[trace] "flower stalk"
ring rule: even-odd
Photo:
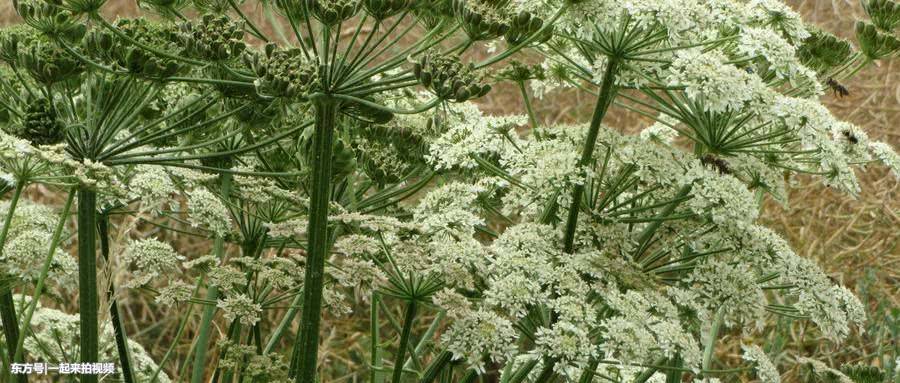
[[[316,120],[313,142],[313,172],[311,189],[307,256],[304,283],[303,301],[299,334],[293,350],[290,373],[297,383],[315,383],[319,329],[321,318],[325,260],[328,252],[328,211],[331,192],[333,136],[340,104],[328,95],[314,99]]]
[[[414,298],[407,303],[404,322],[401,334],[400,342],[395,361],[392,379],[392,383],[400,383],[402,377],[403,367],[403,363],[410,337],[412,327],[415,320],[417,309],[417,301]]]
[[[2,320],[6,342],[11,364],[13,361],[12,357],[15,355],[15,348],[19,338],[18,325],[12,293],[12,289],[4,291],[0,295],[0,320]],[[24,188],[24,183],[17,181],[12,198],[8,206],[8,210],[0,234],[0,256],[5,246],[11,223],[18,202]],[[23,375],[19,375],[16,382],[27,382],[27,376]]]
[[[606,114],[616,95],[617,91],[615,80],[619,65],[619,58],[611,56],[603,76],[601,88],[597,100],[583,150],[577,166],[582,167],[589,165],[592,160],[602,121]],[[574,188],[572,194],[572,203],[569,209],[564,235],[564,251],[571,254],[574,250],[575,234],[581,200],[586,186],[578,183]]]
[[[96,192],[82,185],[78,190],[78,208],[77,212],[78,230],[78,262],[79,284],[80,338],[80,362],[85,363],[99,363],[98,348],[99,340],[98,321],[99,297],[97,287],[96,254],[97,225]],[[81,375],[82,383],[97,383],[97,375],[91,374]]]
[[[204,380],[206,360],[212,321],[216,309],[216,305],[205,305],[201,319],[200,327],[198,332],[194,359],[193,363],[191,383],[199,383]],[[232,186],[232,178],[230,174],[222,174],[220,177],[220,190],[225,199],[230,194]],[[221,260],[225,253],[224,249],[225,241],[222,236],[217,236],[214,241],[213,248],[213,252],[217,259]],[[206,296],[207,301],[214,302],[218,299],[219,291],[216,286],[209,285]]]

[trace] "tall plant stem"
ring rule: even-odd
[[[110,316],[112,323],[123,381],[127,383],[134,383],[134,378],[131,360],[131,354],[128,345],[127,338],[119,309],[118,300],[115,296],[115,286],[110,280],[107,291],[107,298],[110,302]],[[97,225],[101,248],[101,253],[105,261],[109,262],[110,247],[109,240],[109,215],[103,214],[100,218]]]
[[[703,353],[702,368],[704,370],[709,370],[714,352],[715,344],[722,326],[725,312],[724,307],[720,307],[717,311],[716,315],[710,329],[706,345]]]
[[[10,286],[10,290],[0,293],[0,319],[2,323],[7,346],[10,365],[14,360],[15,350],[19,335],[17,319],[14,302],[12,294],[12,289]],[[24,183],[17,181],[13,196],[9,203],[7,212],[0,235],[0,256],[3,251],[17,204],[24,188]],[[17,375],[16,381],[22,383],[27,382],[27,375]],[[4,371],[9,371],[9,368],[4,368]]]
[[[99,363],[98,348],[98,321],[99,299],[97,286],[96,255],[97,224],[96,192],[82,185],[78,190],[78,205],[77,218],[79,294],[80,329],[80,362],[85,363]],[[84,373],[81,377],[81,383],[97,383],[97,375]]]
[[[400,342],[395,361],[392,379],[392,383],[400,383],[403,371],[403,363],[413,324],[416,316],[417,306],[417,301],[414,298],[407,303],[404,322],[401,334]]]
[[[332,162],[332,144],[339,103],[328,95],[315,100],[316,123],[313,142],[314,150],[308,233],[309,239],[307,254],[302,308],[299,335],[294,346],[289,374],[299,383],[314,383],[315,381],[322,303],[322,295],[324,279],[324,268],[328,250],[328,210],[331,194]]]
[[[419,383],[432,383],[450,362],[453,354],[449,351],[443,351],[437,355],[422,375],[422,377],[419,381]]]
[[[204,380],[206,359],[212,320],[216,309],[216,305],[206,305],[204,308],[197,337],[196,348],[192,368],[191,383],[200,383]],[[220,177],[220,192],[224,199],[230,195],[232,184],[232,175],[223,173]],[[225,243],[224,237],[219,236],[214,239],[213,252],[217,259],[221,260],[225,253],[224,249]],[[206,296],[206,300],[214,302],[218,299],[219,292],[217,287],[209,285]]]
[[[609,107],[612,103],[617,92],[615,84],[615,79],[619,64],[619,58],[612,56],[609,60],[603,77],[602,83],[582,154],[578,164],[580,168],[589,165],[592,160],[601,124]],[[571,254],[574,250],[575,234],[580,204],[585,188],[584,184],[577,184],[574,189],[572,195],[572,202],[568,214],[564,235],[564,251]]]

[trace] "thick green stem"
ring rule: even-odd
[[[443,351],[435,357],[423,374],[421,379],[420,379],[419,383],[430,383],[434,381],[442,370],[450,363],[452,357],[452,353],[448,351]]]
[[[615,57],[610,57],[602,81],[602,83],[582,154],[578,164],[581,167],[588,166],[592,160],[601,124],[609,107],[612,103],[617,92],[617,88],[615,85],[615,79],[619,64],[619,59]],[[572,200],[568,214],[564,235],[564,251],[571,254],[574,250],[575,234],[580,204],[585,188],[585,184],[579,184],[573,189]]]
[[[314,151],[308,232],[309,239],[304,284],[303,301],[299,333],[293,351],[290,373],[297,383],[315,383],[317,359],[324,279],[324,267],[328,252],[328,210],[331,197],[332,160],[332,149],[333,137],[339,106],[329,95],[315,100],[316,123],[313,143]]]
[[[12,293],[12,289],[0,293],[0,318],[2,321],[10,362],[12,363],[19,334],[18,331],[18,325]],[[15,187],[14,193],[8,205],[7,212],[0,235],[0,258],[2,258],[2,254],[6,241],[17,204],[21,196],[24,187],[24,183],[18,182]],[[27,375],[16,375],[17,382],[27,382]],[[4,371],[9,371],[9,368],[4,368]]]
[[[474,382],[477,378],[478,374],[475,370],[471,369],[466,371],[466,372],[463,376],[459,381],[459,383],[470,383]]]
[[[110,315],[114,332],[120,366],[119,366],[124,382],[129,383],[134,382],[134,377],[131,360],[131,354],[128,345],[125,331],[119,308],[118,301],[115,296],[115,286],[111,280],[108,286],[107,297],[110,301]],[[109,240],[109,216],[105,214],[98,220],[98,233],[100,237],[101,253],[105,261],[109,262],[110,247]]]
[[[195,354],[193,361],[191,383],[201,383],[205,375],[206,359],[212,320],[216,309],[216,305],[206,305],[204,308],[197,338]],[[230,195],[232,183],[232,175],[223,173],[220,177],[220,191],[224,199]],[[225,242],[224,237],[220,236],[215,238],[213,252],[217,259],[221,260],[225,253],[224,248]],[[215,302],[218,298],[219,292],[217,287],[209,285],[206,296],[207,301]]]
[[[403,328],[401,334],[399,348],[395,360],[392,379],[392,383],[399,383],[402,377],[403,367],[403,363],[413,324],[415,320],[417,308],[417,300],[410,300],[407,304]]]
[[[535,380],[535,383],[548,383],[553,381],[556,375],[554,371],[556,361],[554,360],[547,359],[543,368],[540,372],[538,376]]]
[[[82,185],[78,191],[78,215],[77,219],[78,241],[79,304],[80,320],[80,362],[85,363],[99,363],[98,346],[99,341],[98,322],[99,299],[97,286],[96,243],[97,216],[96,205],[96,192]],[[97,374],[83,374],[80,382],[87,383],[97,383]]]

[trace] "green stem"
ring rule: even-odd
[[[196,349],[192,369],[191,383],[201,383],[205,375],[206,359],[212,320],[216,309],[216,305],[205,305],[201,319],[200,328],[197,336]],[[220,177],[220,190],[223,197],[226,198],[230,195],[232,183],[232,177],[228,174],[222,174]],[[223,236],[217,236],[214,241],[214,247],[213,251],[217,259],[221,260],[225,252],[224,250],[225,240]],[[218,298],[219,292],[217,287],[210,285],[207,290],[206,300],[215,302]]]
[[[545,364],[543,368],[540,372],[537,378],[535,379],[535,383],[548,383],[553,381],[556,375],[554,372],[554,369],[556,362],[555,360],[545,359]]]
[[[583,167],[589,165],[592,159],[602,121],[617,92],[615,84],[615,79],[618,68],[619,61],[617,57],[610,57],[602,81],[602,86],[597,101],[583,151],[578,166]],[[568,213],[567,222],[564,235],[564,251],[571,254],[574,250],[575,232],[576,228],[580,204],[585,187],[584,184],[579,184],[574,187],[572,198],[572,202]]]
[[[414,323],[417,309],[417,301],[414,299],[408,302],[407,304],[403,328],[401,334],[400,342],[394,365],[392,383],[400,383],[402,376],[403,368],[403,363],[413,324]]]
[[[596,358],[591,358],[588,363],[587,367],[583,371],[578,381],[580,383],[589,383],[593,382],[599,362]]]
[[[661,365],[666,363],[666,358],[661,358],[654,362],[654,366],[649,367],[646,369],[639,375],[635,378],[634,383],[644,383],[650,379],[658,370],[657,366]]]
[[[380,353],[380,332],[378,316],[379,308],[379,297],[376,291],[373,290],[372,294],[370,316],[370,334],[371,350],[370,348],[371,360],[370,383],[379,383],[381,382],[379,373],[382,366],[382,359]]]
[[[474,370],[473,369],[469,369],[466,373],[459,381],[461,383],[470,383],[474,382],[477,378],[478,377],[478,373]]]
[[[12,294],[12,287],[9,291],[4,291],[0,297],[0,319],[1,317],[9,356],[11,358],[15,355],[15,348],[19,337],[17,319],[14,302]],[[25,185],[23,182],[17,182],[15,188],[13,196],[9,203],[6,215],[0,235],[0,258],[1,258],[15,210]],[[27,382],[27,376],[25,375],[17,375],[17,382]],[[4,368],[4,371],[9,371],[9,368]],[[10,364],[14,360],[10,359]]]
[[[303,306],[298,337],[294,347],[289,375],[294,377],[296,383],[315,383],[316,367],[318,354],[319,328],[321,317],[325,261],[328,254],[328,210],[331,197],[332,159],[332,147],[339,103],[329,96],[316,98],[315,103],[316,123],[313,143],[314,149],[312,186],[311,187],[307,257],[304,281]]]
[[[635,254],[634,259],[639,260],[647,249],[650,247],[652,237],[666,219],[666,218],[671,217],[675,210],[686,198],[692,189],[692,184],[688,184],[679,189],[678,193],[673,199],[660,213],[654,220],[650,221],[648,225],[641,233],[638,239],[637,243],[639,246]]]
[[[97,225],[96,192],[82,185],[78,190],[78,211],[77,215],[78,245],[79,302],[80,322],[80,362],[85,363],[99,363],[98,347],[99,341],[98,320],[99,300],[97,285],[96,254]],[[97,383],[97,375],[91,374],[81,375],[81,381],[85,383]]]
[[[537,134],[540,127],[530,99],[528,95],[527,91],[524,85],[524,81],[517,81],[518,86],[520,91],[530,120],[532,125],[532,130],[538,138],[541,137]]]
[[[702,370],[709,370],[714,352],[714,347],[722,325],[724,318],[725,311],[723,306],[718,309],[708,336],[707,344],[705,346],[702,363]]]
[[[440,372],[449,364],[452,358],[452,353],[448,351],[443,351],[437,355],[427,368],[418,383],[430,383],[434,381],[437,377]]]
[[[124,382],[131,383],[135,382],[132,367],[130,350],[127,341],[127,337],[119,308],[118,301],[115,296],[115,286],[111,280],[108,286],[107,295],[107,299],[110,300],[110,318],[112,322],[121,371]],[[109,240],[109,215],[103,214],[100,218],[97,226],[101,247],[101,253],[105,261],[109,262],[110,247]]]

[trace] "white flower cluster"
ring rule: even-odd
[[[131,277],[126,283],[125,287],[137,288],[145,285],[149,283],[154,279],[164,275],[168,275],[175,270],[180,261],[184,260],[184,257],[175,252],[171,245],[154,239],[135,240],[128,244],[122,255],[122,261],[134,267],[131,276]]]
[[[474,103],[463,103],[456,107],[451,108],[447,114],[447,130],[430,144],[430,153],[425,157],[437,169],[471,169],[476,167],[477,163],[473,156],[491,157],[513,149],[517,143],[518,139],[514,129],[527,123],[527,116],[510,116],[498,117],[484,116]]]
[[[217,235],[221,236],[229,232],[231,225],[231,218],[229,210],[223,202],[212,193],[204,188],[196,188],[188,194],[188,208],[190,223],[195,227],[205,227]]]
[[[743,351],[742,359],[756,364],[757,375],[762,383],[781,383],[781,376],[777,369],[771,360],[759,346],[755,345],[746,345],[742,344],[741,346]]]
[[[42,267],[51,249],[49,248],[58,218],[58,213],[49,207],[22,199],[17,204],[10,221],[5,244],[0,255],[0,275],[13,275],[26,280],[35,281],[39,278]],[[60,287],[67,286],[77,269],[76,260],[61,249],[54,249],[55,253],[49,270],[48,279],[58,283]],[[0,217],[6,217],[9,213],[10,203],[5,201],[0,203]]]
[[[30,330],[23,342],[24,349],[29,357],[49,363],[59,363],[70,362],[77,358],[79,347],[79,317],[75,315],[70,315],[55,309],[44,307],[38,304],[31,319]],[[130,351],[134,378],[139,381],[150,381],[159,368],[148,352],[138,343],[129,338],[128,345]],[[109,322],[102,323],[99,342],[100,360],[117,360],[117,350],[112,327]],[[160,383],[168,383],[172,381],[165,372],[160,371],[156,378]],[[14,300],[17,304],[23,301],[27,305],[32,304],[31,297],[13,296]],[[17,313],[26,308],[17,305]]]
[[[262,311],[261,305],[253,301],[253,299],[243,294],[235,294],[219,300],[217,304],[218,308],[222,309],[225,319],[229,321],[237,319],[243,324],[249,326],[255,325],[260,319],[260,315]]]

